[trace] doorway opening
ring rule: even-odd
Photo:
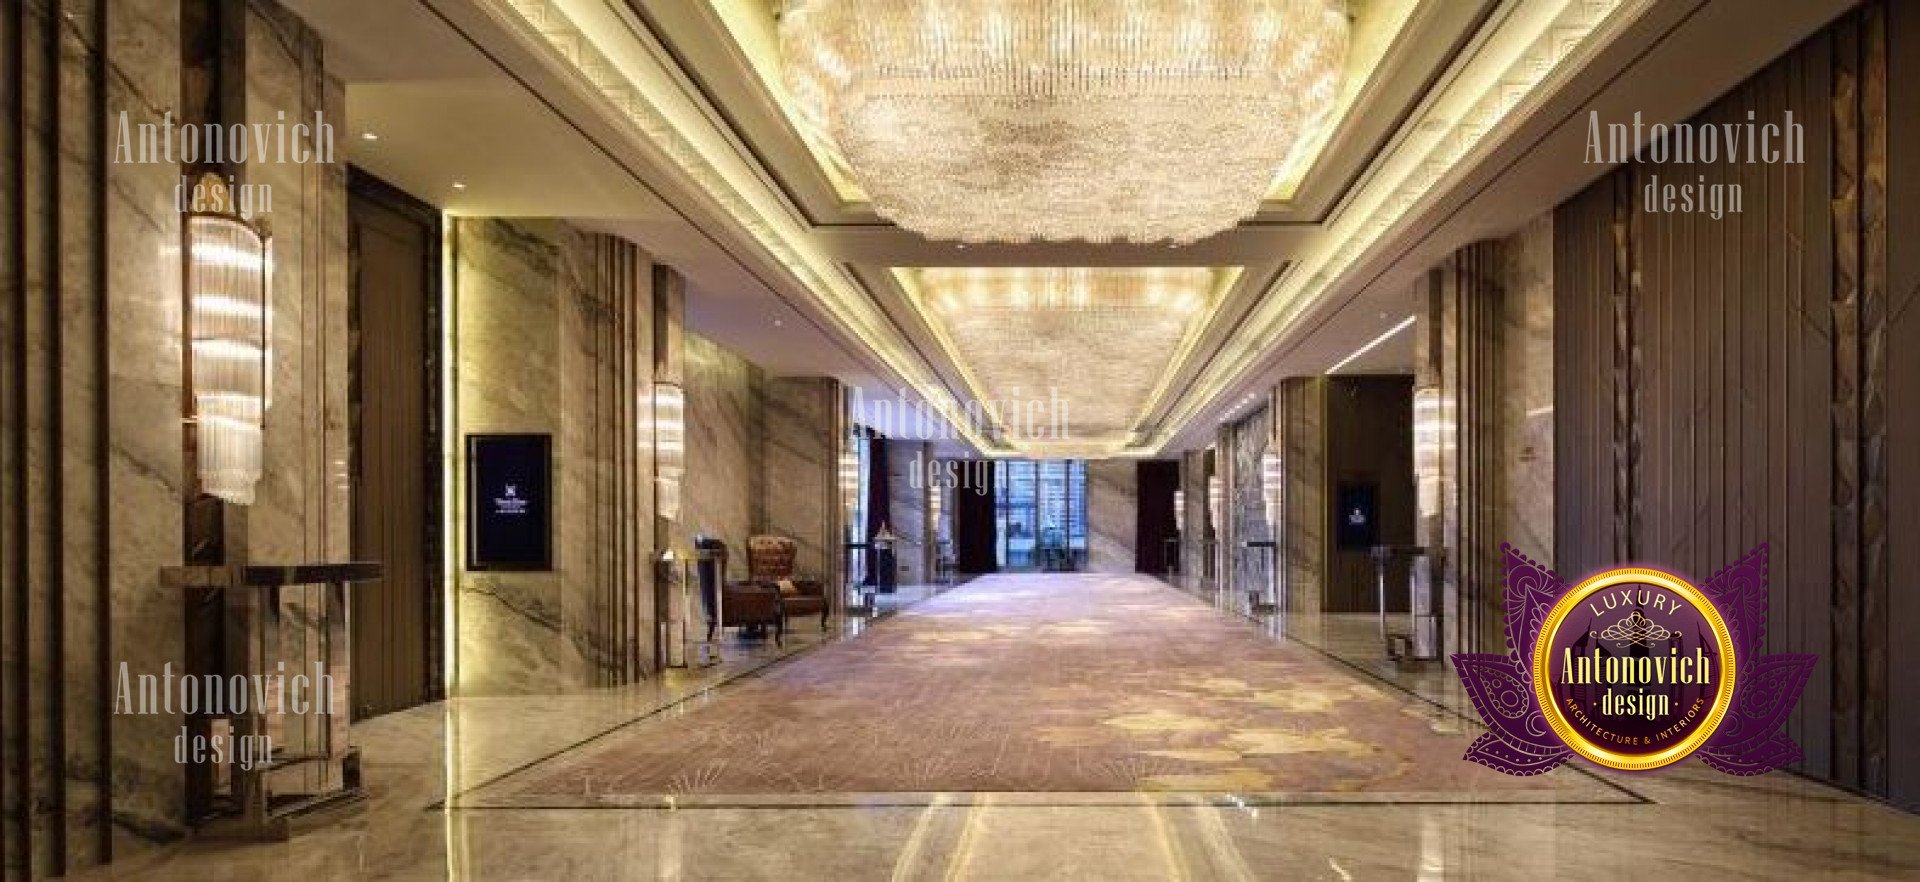
[[[441,218],[430,205],[354,167],[349,174],[349,407],[352,556],[383,563],[383,578],[353,586],[351,707],[358,720],[445,697],[441,647],[443,573],[441,435]]]

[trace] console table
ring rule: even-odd
[[[364,798],[357,750],[349,742],[351,678],[351,583],[380,579],[383,567],[376,562],[174,567],[162,571],[163,584],[181,593],[186,610],[186,673],[205,683],[214,676],[227,683],[261,684],[243,705],[223,696],[224,706],[185,715],[184,737],[196,745],[224,745],[219,758],[187,763],[187,804],[203,836],[283,840],[306,821],[321,819]]]

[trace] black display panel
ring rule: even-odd
[[[467,568],[473,570],[551,571],[551,436],[546,434],[469,434],[466,441],[467,469]]]
[[[1338,546],[1342,549],[1369,549],[1378,544],[1377,506],[1378,494],[1377,486],[1370,482],[1340,482],[1337,493],[1336,528]]]

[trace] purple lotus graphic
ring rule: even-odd
[[[1471,745],[1464,758],[1510,775],[1538,775],[1554,769],[1576,754],[1559,731],[1580,731],[1564,722],[1549,725],[1540,695],[1552,693],[1591,731],[1642,732],[1647,744],[1656,744],[1667,721],[1648,712],[1645,720],[1629,718],[1617,724],[1598,716],[1597,707],[1680,707],[1670,712],[1679,722],[1669,732],[1709,719],[1696,709],[1709,705],[1698,679],[1687,685],[1666,676],[1673,671],[1690,672],[1689,653],[1706,660],[1697,665],[1715,679],[1733,676],[1731,698],[1711,735],[1690,751],[1659,763],[1663,765],[1693,753],[1713,768],[1732,775],[1758,775],[1802,760],[1803,750],[1781,730],[1815,665],[1816,655],[1764,653],[1767,606],[1768,545],[1762,544],[1739,562],[1718,572],[1698,589],[1717,612],[1726,632],[1718,641],[1703,628],[1681,627],[1679,612],[1655,599],[1650,607],[1633,606],[1635,591],[1613,591],[1603,610],[1598,593],[1592,597],[1593,615],[1578,610],[1570,623],[1590,623],[1592,629],[1573,628],[1559,618],[1555,645],[1583,670],[1655,672],[1653,679],[1632,681],[1633,701],[1599,703],[1595,697],[1602,686],[1578,685],[1536,689],[1534,652],[1546,619],[1570,588],[1552,571],[1504,545],[1507,654],[1456,654],[1452,657],[1468,695],[1489,729]],[[1713,662],[1731,657],[1735,671],[1712,671]],[[1640,590],[1641,601],[1661,592]],[[1615,768],[1653,768],[1646,763]],[[1662,624],[1662,612],[1676,614]]]

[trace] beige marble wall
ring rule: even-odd
[[[1533,220],[1505,242],[1505,294],[1501,314],[1501,385],[1500,460],[1506,467],[1501,485],[1503,537],[1535,560],[1552,566],[1555,544],[1553,293],[1554,216],[1549,212]]]
[[[1279,408],[1277,432],[1284,460],[1281,583],[1282,602],[1289,613],[1318,614],[1322,609],[1328,570],[1328,493],[1326,469],[1326,378],[1320,377],[1283,379],[1275,398]]]
[[[1208,558],[1209,520],[1206,502],[1207,486],[1207,451],[1187,451],[1182,457],[1181,484],[1184,494],[1184,528],[1181,533],[1181,583],[1186,590],[1199,591],[1209,586],[1213,576]]]
[[[463,695],[544,693],[623,682],[652,654],[650,530],[633,529],[653,516],[635,403],[645,393],[630,379],[644,341],[650,341],[649,265],[627,242],[578,230],[559,221],[468,218],[454,224],[455,417],[458,435],[513,431],[553,435],[553,569],[548,572],[457,572],[457,689]],[[465,506],[464,462],[455,470],[458,505]]]
[[[344,143],[335,143],[335,162],[298,164],[255,155],[245,168],[246,185],[267,187],[273,201],[265,214],[273,232],[273,403],[266,415],[265,463],[254,506],[247,511],[249,559],[267,564],[346,559],[350,551],[347,382],[348,269]],[[265,125],[312,119],[316,110],[336,126],[335,142],[345,135],[345,99],[342,85],[324,72],[321,38],[291,13],[269,2],[247,5],[245,117],[248,124]]]
[[[798,542],[796,566],[800,573],[818,575],[832,585],[841,580],[843,515],[837,480],[839,447],[843,433],[844,390],[838,379],[817,377],[769,378],[762,398],[764,431],[762,460],[766,531],[792,537]]]
[[[1138,529],[1137,519],[1138,497],[1138,462],[1131,459],[1090,460],[1086,464],[1089,571],[1106,573],[1133,573],[1136,565],[1135,546]]]
[[[931,579],[934,545],[933,523],[931,517],[931,494],[926,481],[928,459],[931,455],[931,444],[925,441],[890,439],[886,442],[888,449],[888,481],[890,526],[899,539],[895,551],[898,585],[927,584]]]
[[[182,420],[183,301],[177,163],[115,155],[121,113],[130,131],[182,110],[180,5],[172,0],[117,0],[99,16],[86,4],[8,3],[0,17],[23,51],[0,59],[0,75],[20,88],[19,122],[0,132],[0,339],[0,362],[26,393],[1,397],[0,490],[11,526],[0,532],[0,569],[12,575],[0,595],[0,618],[13,622],[0,649],[0,701],[26,712],[0,714],[0,741],[26,749],[5,763],[0,841],[7,879],[73,872],[187,833],[182,768],[173,755],[179,714],[113,712],[111,685],[123,663],[130,676],[184,669],[183,598],[161,586],[161,570],[182,563],[185,468]],[[341,162],[282,163],[254,159],[240,173],[271,191],[270,220],[275,238],[275,400],[266,425],[266,474],[245,520],[254,556],[309,560],[344,556],[347,533],[345,386],[345,171]],[[341,121],[343,95],[312,32],[269,1],[248,3],[237,66],[245,122],[308,117],[317,109]]]
[[[741,356],[695,333],[686,333],[684,347],[687,461],[676,539],[687,542],[696,534],[716,536],[733,551],[729,569],[739,578],[746,575],[745,541],[763,527],[765,502],[762,439],[764,431],[763,398],[766,380],[764,371]]]
[[[1553,235],[1551,214],[1535,219],[1507,239],[1474,243],[1460,250],[1415,286],[1420,309],[1416,337],[1416,475],[1420,492],[1419,544],[1442,551],[1436,562],[1444,613],[1444,651],[1496,651],[1504,642],[1504,598],[1500,545],[1512,542],[1532,559],[1551,564],[1554,550],[1553,381]],[[1495,469],[1469,469],[1468,462],[1499,462]]]

